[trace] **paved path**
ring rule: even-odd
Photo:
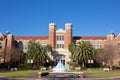
[[[120,77],[115,77],[117,78],[83,78],[83,80],[120,80]],[[39,80],[36,78],[20,78],[14,79],[12,78],[0,77],[0,80]],[[55,78],[57,79],[53,78],[42,78],[42,80],[81,80],[78,78]]]

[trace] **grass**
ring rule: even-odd
[[[84,72],[88,75],[86,76],[90,76],[102,78],[117,77],[120,77],[120,70],[114,71],[115,70],[108,72],[104,72],[102,68],[97,68],[99,69],[89,69],[82,72]]]
[[[120,73],[116,73],[106,72],[100,72],[96,73],[88,73],[89,76],[92,76],[102,78],[103,78],[116,77],[120,76]]]
[[[25,77],[36,76],[38,71],[18,71],[14,72],[10,72],[0,73],[0,77],[1,76],[12,78],[21,78]]]
[[[88,68],[87,70],[75,71],[77,70],[72,70],[73,72],[77,71],[75,72],[84,72],[86,76],[91,76],[101,78],[105,78],[116,77],[120,77],[120,70],[115,71],[117,70],[113,70],[109,72],[105,72],[104,73],[103,68]]]
[[[107,72],[103,72],[102,69],[87,69],[89,70],[79,71],[82,72],[86,72],[84,73],[88,76],[92,76],[102,78],[116,77],[118,77],[119,76],[120,78],[120,70]],[[28,77],[37,76],[37,72],[40,72],[40,70],[33,70],[29,71],[20,71],[12,72],[8,72],[0,73],[0,77],[1,76],[12,78],[21,78]],[[75,72],[74,70],[73,72]]]

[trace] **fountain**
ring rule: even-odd
[[[54,79],[57,80],[55,79],[60,80],[58,79],[63,80],[67,80],[65,79],[69,80],[73,79],[71,80],[76,79],[78,80],[80,77],[80,80],[82,80],[83,76],[84,73],[82,72],[71,72],[68,70],[70,69],[63,65],[63,63],[61,61],[61,59],[55,67],[53,67],[52,72],[43,73],[39,72],[38,73],[38,79],[42,80],[40,79],[43,77],[44,78],[48,78],[49,79],[50,78],[54,80]]]
[[[61,59],[56,66],[51,70],[54,72],[67,72],[68,70],[68,68],[62,64]]]

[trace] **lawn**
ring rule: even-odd
[[[18,71],[14,72],[10,72],[0,73],[0,77],[1,76],[12,78],[20,78],[27,77],[36,76],[38,71]]]
[[[95,70],[89,69],[91,70],[82,71],[85,72],[86,75],[89,76],[97,77],[102,78],[115,77],[120,77],[120,70],[115,71],[115,70],[108,72],[104,72],[103,69],[93,69]]]
[[[97,69],[93,70],[89,70],[81,71],[79,72],[83,72],[87,75],[85,76],[92,76],[100,78],[104,78],[113,77],[118,77],[119,76],[120,78],[120,70],[107,72],[104,72],[100,69]],[[20,71],[12,72],[8,72],[0,73],[0,77],[1,76],[12,78],[18,78],[31,77],[36,76],[37,78],[37,72],[40,72],[40,70],[31,70],[29,71]],[[75,71],[74,70],[74,72],[75,72]]]
[[[119,76],[120,78],[120,73],[116,73],[108,72],[99,72],[97,73],[89,73],[86,75],[91,76],[102,78],[117,77]]]

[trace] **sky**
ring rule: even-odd
[[[49,23],[53,22],[56,23],[57,27],[57,29],[61,28],[64,29],[66,23],[72,23],[73,27],[73,35],[76,36],[105,36],[112,32],[114,32],[117,36],[120,32],[120,0],[0,0],[0,32],[4,34],[6,34],[6,31],[10,31],[10,33],[16,36],[48,36],[48,32],[49,28],[48,29]]]

